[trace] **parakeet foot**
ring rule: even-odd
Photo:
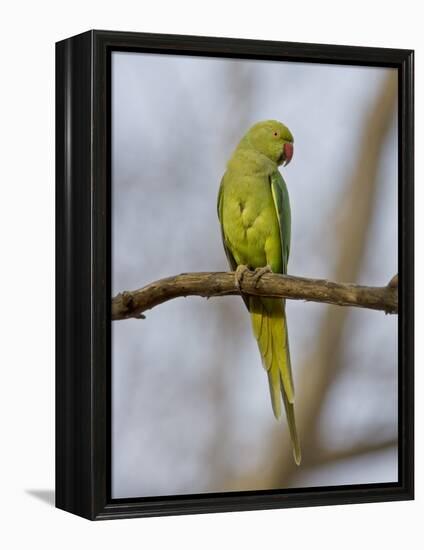
[[[241,291],[241,285],[244,275],[249,269],[246,265],[238,265],[235,272],[235,283],[239,291]]]
[[[267,273],[272,273],[272,268],[268,265],[263,267],[255,269],[253,277],[255,285],[255,289],[256,288],[262,276]]]

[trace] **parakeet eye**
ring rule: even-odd
[[[276,132],[274,132],[274,136],[277,137],[278,135],[278,133]]]

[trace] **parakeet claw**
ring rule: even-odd
[[[267,273],[272,273],[272,268],[268,265],[263,267],[255,269],[253,277],[255,285],[255,289],[256,288],[262,276]]]
[[[246,265],[238,265],[235,272],[235,283],[239,291],[241,292],[241,285],[244,275],[249,269]]]

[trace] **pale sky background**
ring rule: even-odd
[[[134,53],[112,53],[112,249],[112,295],[179,272],[228,270],[215,208],[219,184],[232,150],[252,123],[273,117],[287,124],[295,138],[294,159],[283,171],[290,195],[292,212],[292,243],[288,272],[293,275],[332,279],[339,236],[334,212],[367,143],[360,143],[361,131],[390,69],[313,64],[233,60]],[[274,421],[267,383],[243,301],[236,296],[205,300],[194,297],[174,300],[147,312],[147,319],[113,322],[112,337],[112,496],[118,498],[234,490],[233,479],[244,475],[251,479],[247,488],[260,489],[251,473],[269,467],[269,445],[286,423]],[[366,441],[397,437],[397,316],[361,309],[350,309],[343,335],[344,363],[328,390],[319,419],[321,445],[336,451]],[[359,279],[351,282],[383,286],[397,271],[397,128],[396,112],[379,160],[378,189]],[[310,486],[397,481],[397,446],[382,451],[307,469],[300,467],[290,486]],[[294,377],[297,389],[308,373],[301,369],[317,342],[319,324],[328,305],[288,301],[287,310]]]

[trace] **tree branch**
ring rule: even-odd
[[[241,292],[236,285],[234,273],[217,272],[183,274],[155,281],[138,290],[122,292],[112,299],[112,320],[120,320],[132,318],[143,318],[143,312],[177,297],[198,296],[209,298],[218,296],[243,294],[319,302],[342,306],[351,306],[384,311],[393,314],[398,312],[398,289],[392,285],[381,287],[371,287],[342,283],[337,283],[319,279],[310,279],[285,275],[266,273],[257,282],[252,272],[245,272],[241,284]]]

